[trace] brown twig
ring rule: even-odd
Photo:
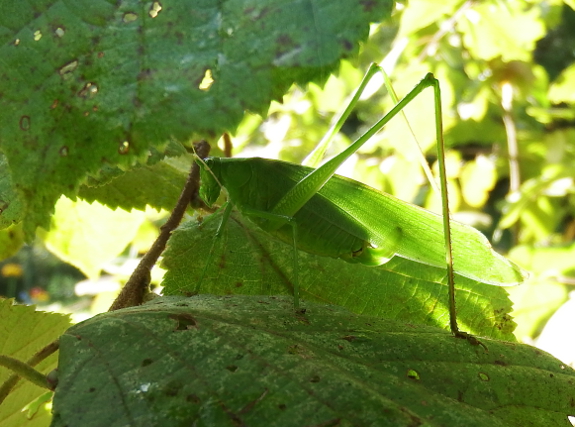
[[[223,134],[224,146],[224,156],[227,157],[232,157],[232,152],[233,146],[232,141],[230,136],[227,132]]]
[[[151,270],[164,250],[167,242],[173,230],[178,226],[181,221],[189,203],[195,198],[199,190],[199,166],[194,162],[186,183],[176,205],[167,221],[160,229],[160,234],[150,249],[144,256],[130,277],[128,281],[108,311],[113,311],[123,308],[140,305],[144,302],[144,296],[148,288],[150,282]],[[199,158],[204,158],[208,156],[210,148],[209,144],[205,141],[201,141],[195,144],[195,151]]]

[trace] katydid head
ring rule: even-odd
[[[242,197],[238,197],[238,192],[242,192],[250,182],[253,176],[251,162],[244,162],[250,159],[241,159],[218,157],[212,157],[204,160],[198,159],[195,161],[199,162],[201,183],[200,190],[200,196],[208,206],[212,206],[217,200],[222,190],[229,200],[230,198],[234,205],[243,205]]]

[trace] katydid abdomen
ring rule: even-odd
[[[335,175],[292,216],[297,226],[297,248],[310,253],[375,266],[383,264],[394,256],[441,268],[446,267],[442,220],[440,216],[386,194],[354,180]],[[287,223],[272,227],[270,220],[256,213],[269,213],[284,195],[314,169],[282,161],[257,158],[242,159],[212,158],[205,161],[210,171],[202,169],[203,197],[209,205],[216,200],[220,191],[220,184],[226,189],[231,203],[261,228],[289,244],[293,244],[293,227]],[[455,273],[473,279],[496,285],[515,285],[523,280],[522,273],[507,260],[494,252],[486,238],[474,228],[452,221],[453,248],[456,258]]]

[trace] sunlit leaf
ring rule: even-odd
[[[219,240],[214,237],[221,220],[221,211],[203,220],[202,225],[192,222],[184,224],[174,233],[164,257],[163,266],[167,271],[163,283],[165,295],[187,295],[195,293],[267,295],[293,294],[293,247],[271,237],[248,220],[234,214],[224,229]],[[357,313],[443,327],[448,327],[447,298],[448,292],[444,270],[396,258],[377,268],[348,263],[327,257],[316,256],[299,251],[299,276],[302,298],[306,301],[323,302],[343,306]],[[511,308],[506,292],[503,288],[482,284],[457,276],[458,318],[462,328],[479,335],[513,340],[514,323],[508,315]]]
[[[0,299],[0,354],[11,356],[22,361],[26,361],[44,347],[59,337],[70,325],[69,317],[59,314],[36,311],[34,306],[13,305],[13,300]],[[20,380],[0,407],[0,427],[44,427],[49,425],[50,419],[48,412],[43,411],[30,421],[27,420],[27,412],[22,412],[23,408],[47,391],[27,381]],[[51,355],[34,368],[45,374],[56,368],[56,355]],[[0,366],[0,385],[11,376],[12,372]]]
[[[538,8],[531,8],[525,11],[520,10],[523,6],[516,2],[505,3],[493,1],[486,1],[465,12],[466,19],[459,19],[456,26],[463,34],[463,38],[465,45],[475,57],[486,60],[490,60],[499,57],[504,61],[520,60],[529,61],[536,41],[540,39],[545,33],[545,29],[541,21],[537,19],[540,12]]]
[[[79,268],[90,278],[97,278],[103,264],[118,256],[134,238],[141,224],[145,219],[145,212],[137,211],[127,212],[120,209],[114,211],[98,203],[89,203],[79,200],[75,202],[62,196],[57,204],[50,231],[44,235],[44,240],[49,250],[67,262]]]
[[[10,0],[1,0],[0,5],[0,54],[3,64],[0,74],[0,143],[11,169],[13,183],[24,203],[25,231],[30,238],[37,224],[47,228],[52,207],[61,194],[74,196],[79,186],[87,177],[110,165],[128,168],[137,162],[144,162],[153,148],[160,150],[173,138],[185,143],[193,134],[216,135],[236,128],[246,110],[264,114],[272,100],[278,100],[294,82],[324,81],[337,68],[340,58],[356,55],[359,40],[367,38],[370,23],[389,16],[392,4],[390,0],[318,0],[294,2],[290,0],[244,2],[215,0],[142,3],[135,0],[117,3],[101,0],[88,0],[65,3],[54,1],[15,3]],[[201,84],[208,73],[214,82],[207,86]]]

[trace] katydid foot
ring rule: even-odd
[[[466,332],[461,331],[457,330],[457,331],[453,332],[454,337],[467,340],[471,345],[478,346],[482,346],[486,352],[489,352],[487,346],[474,336]]]

